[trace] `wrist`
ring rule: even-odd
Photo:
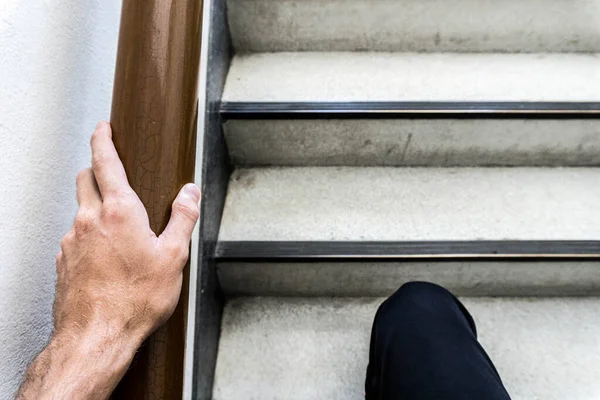
[[[104,364],[108,364],[114,366],[112,369],[124,367],[126,368],[144,339],[137,335],[128,335],[121,331],[107,331],[91,329],[89,331],[79,332],[75,332],[67,330],[54,333],[50,341],[53,351],[60,353],[66,361],[85,360],[90,360],[100,368]]]
[[[53,334],[48,345],[31,366],[27,381],[31,381],[31,387],[23,386],[20,398],[28,399],[33,398],[40,399],[67,398],[100,399],[108,398],[128,368],[137,349],[143,341],[143,336],[131,334],[121,330],[107,328],[106,324],[102,325],[96,324],[94,328],[90,327],[84,330],[72,329],[59,330]]]
[[[95,352],[103,351],[107,355],[120,354],[125,355],[129,354],[133,355],[140,346],[147,335],[144,329],[139,329],[135,331],[126,328],[126,324],[119,324],[108,321],[99,320],[97,321],[89,321],[83,328],[81,325],[57,329],[53,332],[50,342],[54,342],[63,347],[71,347],[72,351],[80,356],[93,356]]]
[[[84,331],[64,331],[54,334],[50,343],[61,353],[65,353],[66,361],[74,365],[85,362],[90,375],[102,376],[104,381],[116,376],[117,383],[127,369],[143,340],[142,335],[97,325],[89,328]]]

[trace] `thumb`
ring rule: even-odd
[[[200,190],[195,184],[189,183],[182,188],[173,202],[171,216],[167,226],[160,236],[160,241],[169,248],[174,249],[180,249],[186,255],[193,230],[199,217],[199,204],[201,196]]]

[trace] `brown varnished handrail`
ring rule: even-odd
[[[130,184],[140,197],[148,212],[152,229],[158,234],[163,230],[170,216],[170,206],[178,191],[184,184],[193,180],[195,157],[195,138],[197,111],[197,88],[201,38],[202,0],[123,0],[111,115],[111,121],[116,148],[124,164]],[[186,307],[189,266],[185,267],[182,296],[175,312],[168,322],[150,337],[139,351],[130,369],[113,394],[113,398],[126,399],[182,399]]]

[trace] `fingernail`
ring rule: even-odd
[[[96,129],[100,129],[106,122],[105,120],[102,120],[98,122],[96,126]]]
[[[191,197],[198,203],[200,202],[201,192],[199,188],[199,187],[192,183],[189,183],[185,185],[183,189],[184,193]]]

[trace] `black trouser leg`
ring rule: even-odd
[[[374,320],[371,337],[369,362],[365,387],[367,400],[394,399],[420,400],[441,399],[482,400],[510,399],[498,373],[491,360],[477,340],[476,327],[470,314],[457,298],[444,288],[434,284],[422,282],[413,282],[404,285],[380,306]]]

